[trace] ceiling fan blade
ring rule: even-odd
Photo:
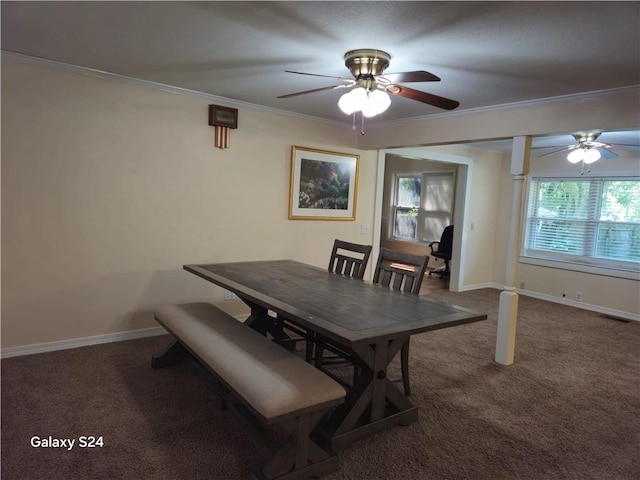
[[[568,151],[577,148],[577,146],[573,145],[574,146],[569,146],[540,155],[538,155],[538,158],[540,158],[551,155],[556,154],[563,151]],[[554,147],[537,147],[540,148],[556,148]]]
[[[407,87],[399,85],[390,85],[386,87],[386,91],[393,94],[438,107],[447,110],[453,110],[459,106],[459,102],[432,94],[420,91]]]
[[[532,150],[543,149],[555,148],[556,149],[563,149],[573,147],[575,146],[563,145],[548,145],[546,146],[542,146],[532,147]]]
[[[640,145],[624,144],[609,144],[611,148],[628,150],[639,151],[640,151]]]
[[[345,81],[351,81],[354,79],[335,76],[331,76],[318,74],[302,72],[293,71],[285,70],[286,73],[291,73],[301,75],[313,76],[317,77],[328,78],[337,79]]]
[[[343,85],[336,85],[318,88],[299,92],[283,95],[275,97],[279,99],[284,98],[288,98],[318,92],[335,89],[346,88],[354,85],[345,84]]]
[[[388,80],[388,81],[392,83],[402,83],[421,82],[440,81],[441,79],[437,76],[428,72],[424,71],[412,71],[410,72],[404,72],[385,74],[378,76]]]
[[[612,151],[607,148],[597,148],[597,149],[600,153],[602,158],[605,159],[610,159],[618,157],[616,153]]]

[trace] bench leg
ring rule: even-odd
[[[176,341],[160,353],[152,356],[152,368],[159,368],[180,363],[189,353],[182,344]]]
[[[253,474],[252,478],[258,480],[292,480],[305,479],[327,475],[339,469],[339,457],[331,450],[324,450],[311,439],[311,434],[315,426],[323,416],[317,413],[315,414],[303,414],[292,423],[283,426],[291,436],[291,440],[283,445],[274,455],[262,471]]]

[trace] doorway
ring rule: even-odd
[[[378,157],[378,167],[375,210],[374,211],[374,257],[381,246],[388,242],[390,199],[388,192],[392,190],[391,181],[385,173],[386,162],[398,157],[406,159],[411,163],[420,165],[424,162],[424,168],[434,171],[450,171],[455,170],[455,189],[452,219],[463,228],[465,221],[466,202],[469,197],[467,181],[472,164],[472,159],[464,156],[439,152],[432,147],[418,147],[381,150]],[[454,229],[453,256],[450,266],[451,271],[448,285],[450,291],[460,291],[464,274],[464,266],[465,250],[463,244],[464,228]],[[448,287],[440,282],[433,282],[441,277],[433,275],[422,283],[424,290],[429,289],[429,285],[433,285],[432,290],[438,289],[442,290]],[[430,250],[427,243],[416,242],[412,244],[405,244],[404,248],[415,249],[421,249],[425,252],[419,254],[428,254]],[[398,242],[392,248],[403,250],[402,246],[397,248]]]

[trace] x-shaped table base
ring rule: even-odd
[[[348,350],[356,362],[355,366],[358,370],[353,386],[348,390],[345,403],[339,406],[320,424],[319,429],[329,440],[334,450],[342,450],[360,438],[380,431],[394,425],[407,425],[418,420],[418,409],[389,379],[387,375],[388,366],[401,349],[408,337],[404,336],[369,344],[361,343]],[[261,333],[273,335],[275,341],[281,342],[286,341],[288,337],[283,331],[283,323],[280,319],[268,315],[268,310],[245,300],[252,312],[246,323]]]

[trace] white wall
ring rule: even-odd
[[[360,224],[372,225],[376,168],[376,154],[355,149],[355,136],[350,129],[257,109],[239,108],[239,129],[231,131],[231,148],[223,151],[213,146],[213,128],[207,125],[207,107],[211,100],[163,91],[108,78],[94,77],[3,56],[2,78],[2,348],[156,327],[150,312],[157,305],[167,302],[202,300],[222,301],[222,289],[182,270],[182,264],[259,259],[291,258],[324,267],[334,238],[371,244],[372,235],[360,235]],[[361,154],[359,190],[356,221],[288,221],[290,149],[294,145]],[[233,302],[220,302],[230,309]]]
[[[364,138],[341,126],[240,106],[238,129],[231,132],[231,149],[221,150],[213,147],[213,128],[207,125],[207,106],[212,99],[177,94],[98,76],[88,76],[2,55],[2,348],[36,344],[155,327],[150,311],[164,302],[212,300],[235,312],[236,304],[222,301],[222,290],[182,270],[182,264],[251,259],[291,258],[324,267],[334,237],[361,243],[373,243],[372,234],[360,235],[361,224],[374,225],[377,173],[376,148],[496,137],[539,132],[545,124],[553,132],[597,128],[637,127],[639,106],[636,94],[625,92],[612,100],[599,98],[563,107],[510,112],[507,116],[459,117],[369,130]],[[504,272],[504,250],[511,186],[507,161],[501,155],[446,149],[475,158],[465,223],[465,286],[500,283]],[[355,222],[287,220],[291,145],[361,154],[357,218]],[[601,288],[599,276],[578,286],[590,303],[637,312],[637,281],[611,281]],[[520,270],[520,280],[544,293],[548,275]]]

